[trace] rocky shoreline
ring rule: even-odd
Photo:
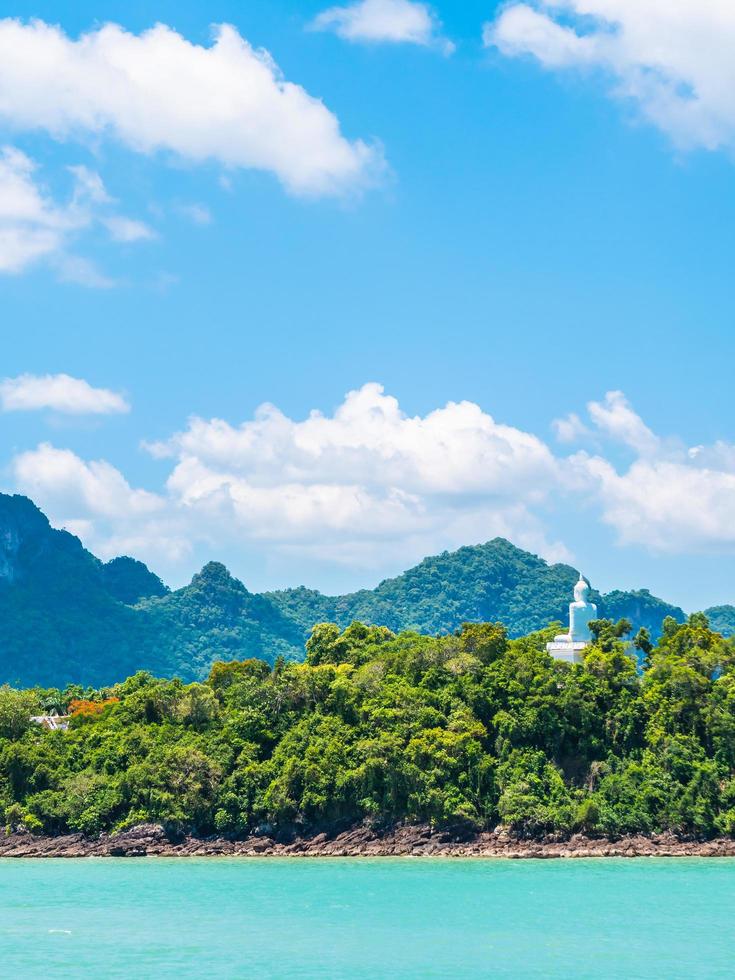
[[[566,840],[553,839],[531,840],[518,839],[503,828],[462,839],[426,826],[401,826],[384,832],[362,826],[331,836],[323,833],[309,837],[299,837],[287,842],[261,835],[239,840],[220,838],[170,837],[160,825],[145,824],[120,833],[92,839],[79,834],[49,837],[18,831],[0,837],[0,858],[154,857],[189,857],[194,856],[261,857],[266,856],[293,857],[464,857],[528,859],[611,857],[735,857],[735,839],[687,840],[669,834],[628,836],[615,840],[577,834]]]

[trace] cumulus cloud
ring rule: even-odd
[[[694,147],[735,149],[735,5],[725,0],[560,0],[508,3],[494,21],[485,25],[484,42],[509,56],[531,55],[548,69],[600,69],[612,79],[612,92],[618,97],[633,100],[643,115],[683,148]]]
[[[156,456],[176,459],[166,487],[179,507],[236,527],[249,537],[319,548],[328,540],[344,550],[349,541],[356,550],[411,536],[431,536],[460,520],[466,533],[470,513],[476,517],[475,536],[483,537],[489,513],[505,527],[542,538],[528,505],[543,498],[554,473],[553,457],[537,437],[498,423],[471,402],[451,403],[424,416],[408,417],[379,384],[368,384],[350,393],[331,416],[314,411],[304,420],[291,420],[271,404],[260,407],[254,418],[236,427],[222,420],[193,418],[185,431],[149,448]]]
[[[634,410],[621,391],[612,391],[600,402],[591,402],[587,405],[592,429],[587,429],[632,449],[636,457],[630,465],[619,467],[603,454],[575,453],[567,462],[571,486],[601,507],[602,520],[615,529],[621,544],[643,546],[655,552],[684,553],[730,550],[735,546],[735,446],[722,441],[710,446],[687,447],[679,440],[657,436]]]
[[[388,561],[416,560],[434,551],[504,535],[553,559],[569,556],[563,545],[548,538],[536,511],[555,484],[555,460],[542,440],[498,421],[469,402],[450,403],[423,416],[410,416],[375,383],[349,393],[332,414],[313,411],[304,419],[291,419],[271,405],[261,406],[254,417],[236,426],[219,419],[191,419],[185,430],[150,448],[161,460],[172,460],[165,487],[156,493],[133,489],[118,470],[103,461],[88,462],[69,451],[46,445],[17,457],[12,465],[17,487],[37,499],[57,524],[76,530],[87,544],[107,556],[127,541],[131,550],[155,562],[155,548],[167,559],[199,543],[208,555],[234,546],[264,555],[280,554],[382,570]]]
[[[5,412],[47,410],[72,415],[126,413],[131,408],[123,396],[108,389],[92,387],[87,381],[62,374],[44,376],[25,374],[0,381],[0,408]]]
[[[632,407],[623,392],[615,390],[606,393],[601,402],[591,401],[586,405],[590,424],[585,423],[578,414],[573,412],[562,418],[553,420],[552,427],[559,442],[572,443],[603,437],[626,446],[641,456],[655,455],[663,450],[662,441],[644,422]]]
[[[27,23],[7,18],[0,21],[0,120],[19,130],[42,130],[59,139],[111,136],[137,152],[165,151],[192,162],[214,160],[229,168],[254,168],[274,173],[289,192],[305,195],[339,194],[366,186],[380,173],[383,163],[379,149],[343,137],[338,120],[319,99],[308,94],[302,87],[286,80],[267,51],[252,47],[232,26],[218,26],[211,47],[194,44],[162,23],[137,36],[111,23],[73,39],[58,28],[38,20]]]
[[[207,557],[235,550],[265,559],[302,560],[383,571],[442,550],[501,535],[552,560],[571,560],[571,553],[553,534],[555,511],[562,499],[595,512],[623,544],[671,554],[735,550],[735,445],[723,441],[691,447],[655,434],[618,390],[590,403],[565,434],[608,448],[557,456],[535,435],[498,421],[471,402],[451,402],[423,415],[411,416],[377,384],[367,384],[346,396],[332,413],[316,411],[295,420],[268,403],[239,425],[220,419],[192,418],[183,430],[146,448],[170,467],[164,485],[155,492],[132,487],[121,472],[105,460],[87,461],[70,451],[45,444],[16,457],[11,466],[17,488],[33,496],[56,522],[78,532],[87,545],[105,557],[124,550],[170,570],[196,550]]]
[[[695,461],[660,459],[637,460],[623,473],[617,472],[610,462],[599,457],[579,457],[576,466],[583,467],[603,508],[603,520],[617,531],[621,543],[643,545],[654,551],[669,553],[701,552],[731,550],[735,544],[735,472],[701,467]]]
[[[441,25],[433,11],[427,4],[413,0],[359,0],[351,4],[330,7],[317,16],[310,27],[315,30],[332,31],[347,41],[370,43],[406,43],[429,47],[438,47],[447,55],[455,50],[454,44],[441,36]]]
[[[409,494],[485,494],[496,498],[535,499],[542,493],[538,485],[554,471],[553,456],[541,440],[518,429],[499,423],[471,402],[450,403],[423,416],[406,416],[395,398],[386,394],[380,384],[371,383],[349,393],[331,417],[314,410],[305,420],[291,420],[271,404],[262,405],[253,419],[235,427],[222,420],[191,419],[187,429],[151,450],[158,455],[176,455],[181,466],[193,460],[213,472],[227,471],[234,479],[246,475],[249,482],[268,487],[284,481],[313,484],[359,485],[369,487],[399,487]]]
[[[168,513],[168,504],[163,496],[132,487],[119,470],[104,460],[85,461],[68,449],[60,449],[43,442],[36,449],[19,454],[12,462],[11,469],[17,489],[31,497],[52,519],[54,523],[79,536],[87,547],[102,558],[110,558],[122,554],[132,554],[155,564],[162,561],[174,564],[182,560],[190,551],[190,545],[180,521]]]
[[[42,443],[37,449],[19,454],[13,461],[12,467],[17,486],[36,500],[56,511],[67,507],[70,516],[76,511],[78,515],[112,517],[119,519],[148,515],[163,508],[163,501],[158,495],[139,489],[133,489],[117,469],[104,460],[85,462],[69,450],[56,448],[48,443]]]
[[[661,441],[632,408],[622,391],[611,391],[606,394],[603,402],[590,402],[587,407],[591,420],[598,430],[613,439],[625,444],[642,456],[653,455],[661,450]]]

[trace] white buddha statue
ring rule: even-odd
[[[568,633],[556,636],[553,641],[547,644],[547,651],[555,659],[571,663],[581,663],[583,659],[582,652],[592,641],[592,635],[589,628],[590,621],[597,619],[597,609],[596,605],[588,601],[589,586],[580,573],[579,580],[574,587],[574,600],[569,606],[569,629]]]

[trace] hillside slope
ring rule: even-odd
[[[253,595],[222,566],[211,562],[186,588],[171,592],[142,563],[122,557],[105,564],[89,553],[73,535],[52,528],[43,514],[27,497],[0,495],[0,683],[64,685],[70,683],[98,685],[111,683],[140,669],[192,679],[206,674],[213,660],[260,656],[270,660],[279,654],[299,656],[303,648],[303,630],[265,597]]]
[[[579,572],[565,564],[548,565],[544,560],[518,548],[501,537],[484,544],[466,547],[425,559],[415,567],[395,578],[384,581],[377,588],[337,597],[327,597],[318,592],[301,588],[269,593],[270,599],[307,629],[317,621],[332,621],[343,627],[355,620],[387,626],[393,630],[414,629],[420,632],[436,634],[452,631],[465,621],[499,621],[505,624],[512,636],[519,636],[544,627],[553,621],[567,622],[569,603]],[[616,591],[603,596],[593,590],[590,599],[597,603],[599,615],[617,619],[624,617],[658,635],[663,619],[668,615],[682,622],[686,615],[681,609],[653,596],[646,590],[631,592]]]
[[[429,633],[443,633],[453,630],[463,621],[503,621],[514,635],[521,635],[555,620],[566,619],[568,602],[579,573],[567,565],[551,565],[499,537],[485,544],[461,548],[457,551],[427,558],[400,576],[383,581],[376,588],[336,597],[327,597],[311,590],[299,589],[270,593],[270,598],[306,628],[315,621],[333,621],[344,627],[355,620],[387,626],[393,630],[412,629]]]
[[[116,598],[119,594],[160,595],[167,591],[159,579],[142,566],[125,558],[106,566],[83,548],[79,540],[69,533],[52,529],[46,517],[25,497],[0,495],[0,681],[26,683],[79,681],[93,683],[113,675],[119,677],[136,665],[135,644],[137,617],[133,609]]]
[[[735,635],[735,606],[731,605],[721,605],[707,608],[704,613],[708,618],[712,629],[727,637]]]

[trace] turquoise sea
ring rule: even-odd
[[[731,977],[735,971],[735,859],[525,861],[438,859],[153,859],[0,861],[0,977],[5,978],[272,978],[687,977]]]

